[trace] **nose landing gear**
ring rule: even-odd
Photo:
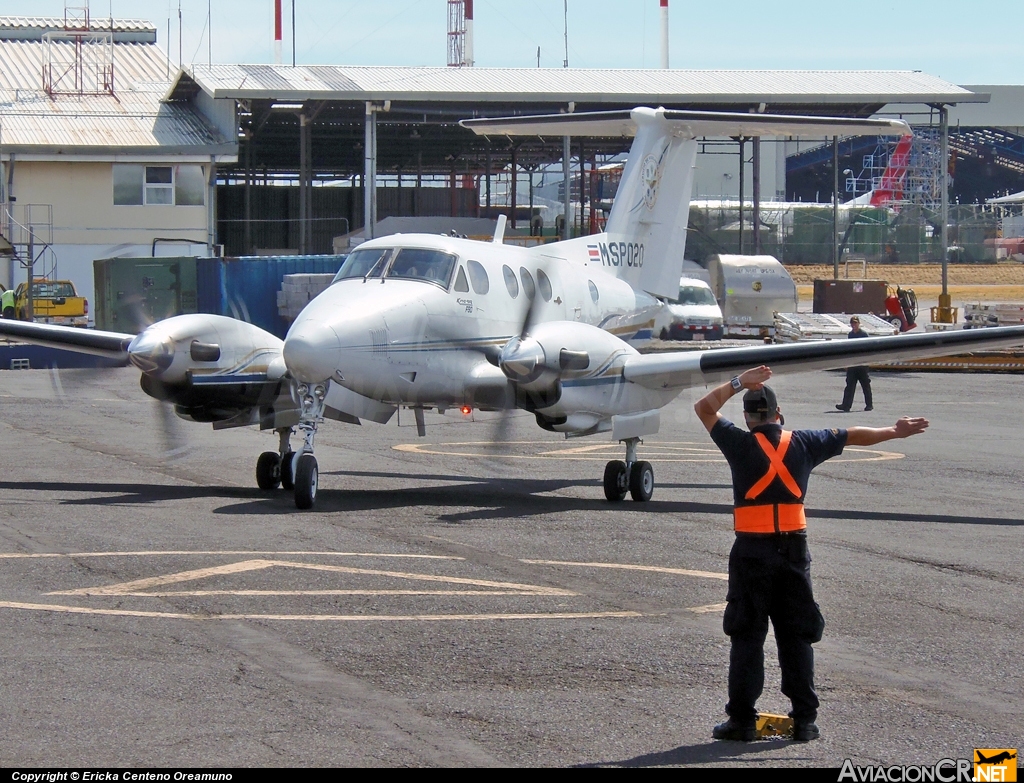
[[[603,482],[606,499],[612,502],[622,501],[628,491],[634,501],[643,502],[649,501],[653,494],[654,482],[653,467],[649,462],[637,460],[636,446],[641,442],[639,438],[630,438],[622,441],[626,446],[626,462],[616,460],[608,462],[605,469]]]
[[[303,510],[311,509],[315,502],[318,486],[318,465],[313,453],[314,438],[319,424],[323,422],[324,405],[329,381],[311,386],[301,383],[297,389],[300,405],[300,417],[298,428],[303,435],[304,443],[295,454],[292,463],[294,470],[294,494],[296,507]]]

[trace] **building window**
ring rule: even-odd
[[[172,205],[174,192],[173,185],[173,171],[171,166],[146,166],[145,171],[145,204]]]
[[[205,204],[206,183],[203,166],[194,164],[184,164],[173,166],[148,166],[136,164],[113,164],[113,204],[118,205],[156,205],[201,206]]]

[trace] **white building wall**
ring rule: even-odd
[[[29,205],[50,205],[52,209],[52,254],[46,253],[35,270],[37,275],[53,272],[53,276],[73,281],[80,294],[94,301],[92,261],[96,259],[118,256],[162,256],[204,254],[208,252],[208,220],[212,211],[205,205],[188,206],[166,205],[129,206],[113,205],[112,162],[20,160],[16,156],[11,194],[17,199],[11,206],[15,219],[24,222]],[[15,265],[14,285],[27,279],[27,271]],[[155,160],[147,161],[153,165],[172,165],[182,160]],[[45,211],[32,208],[33,220],[38,222]],[[40,234],[45,230],[41,225],[35,233]],[[8,277],[5,267],[0,276]]]

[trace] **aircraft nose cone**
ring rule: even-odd
[[[294,377],[305,383],[318,383],[329,379],[338,368],[341,345],[337,333],[329,326],[308,321],[304,323],[297,323],[288,334],[284,342],[283,355],[286,366]]]
[[[170,337],[154,329],[150,328],[143,331],[132,340],[127,349],[129,361],[143,372],[150,374],[159,374],[166,370],[174,360],[174,344]]]

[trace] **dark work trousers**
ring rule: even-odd
[[[752,724],[756,718],[756,702],[763,690],[764,678],[763,648],[770,617],[774,629],[782,675],[781,690],[792,702],[791,718],[802,723],[815,721],[819,704],[813,681],[813,643],[820,640],[824,626],[824,620],[813,598],[806,536],[793,534],[749,535],[736,535],[729,562],[729,585],[723,627],[731,642],[727,713],[733,719],[744,724]]]
[[[852,407],[857,382],[860,382],[863,393],[866,408],[872,408],[873,404],[869,373],[867,366],[848,367],[846,378],[846,386],[842,403],[842,407],[848,409]]]

